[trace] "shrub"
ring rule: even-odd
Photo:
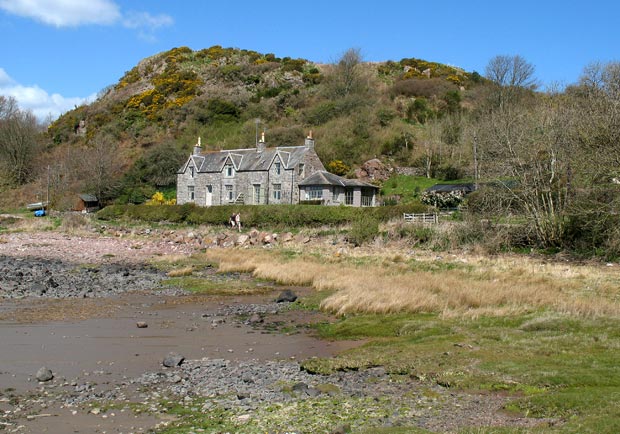
[[[434,191],[427,191],[422,194],[421,201],[424,204],[436,207],[441,209],[446,208],[456,208],[462,203],[463,199],[463,195],[458,191],[454,191],[447,193],[438,193]]]
[[[341,160],[333,160],[327,164],[327,170],[331,173],[342,176],[346,174],[350,171],[350,167],[347,165]]]
[[[371,241],[379,234],[379,221],[373,214],[362,214],[352,222],[351,228],[347,236],[347,241],[357,246],[358,246]]]
[[[445,80],[440,78],[422,79],[417,79],[408,79],[395,82],[390,91],[390,95],[393,97],[400,95],[408,97],[420,97],[431,98],[431,97],[444,95],[449,91],[455,89],[455,86]]]

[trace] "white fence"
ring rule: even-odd
[[[434,223],[438,223],[439,219],[438,214],[434,213],[422,213],[418,214],[412,213],[404,213],[403,216],[405,221],[408,222]]]

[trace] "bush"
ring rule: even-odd
[[[377,222],[386,221],[395,218],[402,218],[402,213],[424,212],[427,208],[419,204],[413,205],[367,208],[360,208],[336,206],[292,205],[243,206],[233,205],[206,207],[198,207],[192,204],[182,205],[162,205],[158,206],[140,205],[117,205],[105,207],[97,213],[97,217],[103,220],[109,220],[123,218],[153,222],[157,221],[184,222],[191,224],[225,225],[233,212],[241,214],[242,222],[246,227],[250,226],[270,228],[275,227],[289,228],[306,226],[311,227],[345,225],[359,220],[360,216],[369,216]]]
[[[374,240],[374,239],[379,233],[379,221],[373,214],[362,214],[353,222],[350,230],[347,236],[347,241],[357,246],[359,246],[363,244]]]

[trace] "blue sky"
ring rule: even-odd
[[[313,0],[309,2],[281,1],[137,0],[0,0],[0,94],[15,96],[21,107],[32,110],[40,119],[53,118],[88,99],[93,99],[100,90],[116,82],[143,58],[174,47],[187,46],[195,50],[217,45],[253,50],[282,57],[304,58],[319,63],[334,62],[347,48],[359,48],[367,61],[399,60],[407,56],[454,65],[483,74],[486,64],[495,55],[520,55],[535,66],[537,79],[544,85],[555,83],[566,85],[577,81],[584,67],[595,61],[620,61],[620,2],[597,0],[586,2],[546,0],[512,2],[471,0],[467,1],[398,0],[366,1]]]

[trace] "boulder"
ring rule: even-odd
[[[54,376],[51,370],[48,368],[44,366],[39,369],[36,374],[36,379],[41,382],[46,382],[51,380],[55,377]]]
[[[146,322],[142,321],[138,321],[136,324],[137,328],[148,328],[148,324]]]
[[[361,165],[359,169],[356,170],[355,174],[357,178],[366,181],[376,180],[380,181],[384,181],[390,178],[391,174],[391,170],[384,164],[378,159],[371,159]]]
[[[248,323],[251,324],[256,324],[263,323],[264,320],[263,319],[261,315],[257,313],[253,313],[248,320]]]
[[[181,365],[185,359],[185,357],[179,354],[172,352],[165,357],[163,361],[163,365],[166,367],[177,367]]]
[[[246,234],[242,234],[238,236],[236,241],[236,245],[241,246],[245,245],[249,240],[251,238]]]
[[[288,242],[292,241],[293,239],[294,238],[292,233],[291,232],[287,232],[283,234],[282,233],[281,241],[285,243]]]
[[[298,297],[297,296],[293,291],[287,289],[281,292],[276,299],[277,304],[278,303],[287,302],[292,302],[296,301]]]

